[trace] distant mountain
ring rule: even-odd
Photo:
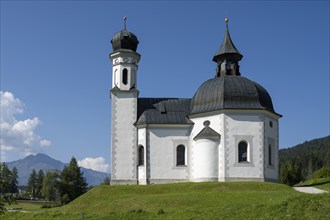
[[[56,160],[45,154],[39,153],[35,155],[30,155],[22,159],[16,161],[8,162],[7,164],[10,169],[16,167],[18,171],[19,181],[19,185],[27,185],[29,176],[34,168],[37,173],[41,169],[45,174],[47,170],[56,170],[61,171],[66,164],[58,160]],[[83,171],[83,174],[89,186],[99,185],[110,174],[106,173],[97,171],[91,169],[87,169],[81,166],[81,171]]]

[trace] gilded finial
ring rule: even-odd
[[[226,16],[225,21],[227,24],[229,21],[229,20]]]
[[[122,19],[124,19],[124,28],[126,31],[126,23],[127,17],[126,16]]]

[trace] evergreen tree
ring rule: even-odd
[[[73,200],[87,191],[87,185],[86,180],[83,176],[83,173],[77,163],[76,159],[73,156],[71,160],[68,167],[66,165],[63,169],[61,175],[61,185],[60,183],[61,197],[62,203],[66,204],[67,203]]]
[[[12,174],[8,167],[6,163],[2,163],[0,167],[1,178],[0,179],[0,192],[3,194],[10,193],[11,189],[11,182]]]
[[[40,169],[38,172],[36,180],[36,196],[38,197],[42,197],[42,195],[41,191],[43,186],[44,174],[43,170]]]
[[[300,181],[301,177],[301,176],[294,166],[291,162],[287,162],[287,163],[281,165],[280,170],[280,181],[285,184],[292,186]]]
[[[18,171],[16,167],[13,167],[12,172],[11,170],[10,185],[10,193],[14,194],[19,192],[18,187]]]
[[[31,194],[33,200],[34,199],[36,198],[37,180],[37,175],[35,169],[33,169],[30,175],[28,182],[28,190]]]
[[[7,209],[3,206],[5,202],[9,204],[15,203],[15,200],[12,195],[8,193],[14,194],[12,193],[16,193],[17,187],[17,169],[14,167],[13,171],[14,175],[12,173],[9,169],[6,163],[2,163],[1,165],[0,163],[0,215],[4,214],[6,210]]]
[[[59,174],[58,174],[54,171],[47,171],[43,179],[43,184],[41,192],[42,195],[47,201],[51,202],[58,201],[59,199]]]

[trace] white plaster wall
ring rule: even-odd
[[[114,53],[110,54],[110,58],[112,62],[113,67],[112,80],[112,87],[113,89],[116,85],[119,89],[127,91],[131,89],[134,85],[136,89],[137,87],[137,73],[138,67],[137,63],[138,63],[140,59],[140,55],[138,53],[134,52],[124,51]],[[122,72],[125,67],[128,71],[128,81],[127,85],[123,84],[122,81]]]
[[[239,114],[226,114],[225,119],[225,153],[226,166],[225,171],[225,178],[239,178],[263,178],[263,124],[262,115],[258,114],[247,114],[241,113]],[[248,144],[248,156],[249,162],[245,162],[241,163],[238,162],[238,143],[241,141],[246,141]]]
[[[183,144],[186,148],[186,154],[188,157],[189,147],[189,143],[187,134],[189,129],[187,128],[173,128],[169,127],[165,128],[154,128],[147,128],[149,135],[149,140],[148,142],[150,154],[150,167],[148,167],[150,179],[163,180],[170,179],[179,180],[187,180],[187,166],[176,166],[176,148],[179,144]]]
[[[223,121],[223,114],[217,113],[211,113],[196,117],[189,118],[194,122],[194,126],[190,135],[190,143],[191,149],[189,173],[189,177],[192,181],[195,178],[202,178],[196,176],[195,169],[204,169],[205,164],[201,166],[199,161],[199,150],[204,151],[198,147],[197,142],[192,139],[205,127],[203,124],[205,121],[209,121],[210,123],[209,127],[211,128],[220,134],[220,139],[217,143],[217,151],[214,156],[217,160],[217,167],[212,168],[212,172],[217,172],[217,177],[220,178],[224,175],[224,169],[225,165],[224,160],[223,131],[224,126]]]
[[[112,160],[112,179],[129,179],[136,178],[136,161],[135,157],[136,153],[136,146],[137,130],[133,124],[136,120],[136,109],[137,103],[136,94],[130,93],[124,93],[120,92],[115,94],[117,95],[112,94]]]
[[[136,156],[135,158],[136,162],[137,165],[138,161],[138,148],[141,144],[144,148],[144,165],[142,166],[138,166],[138,172],[137,176],[138,180],[138,184],[143,185],[147,184],[147,150],[148,152],[147,145],[147,136],[146,138],[147,129],[145,128],[139,128],[138,131],[138,144],[136,150]]]
[[[219,143],[220,142],[211,140],[205,139],[200,139],[202,140],[198,140],[194,143],[192,155],[192,160],[193,162],[191,166],[192,166],[191,180],[194,181],[209,181],[213,179],[218,179],[218,147]]]
[[[144,128],[138,128],[138,145],[142,145],[142,146],[146,147],[146,130],[148,129]]]
[[[137,87],[136,82],[137,75],[136,77],[137,70],[137,66],[134,64],[121,64],[123,65],[118,65],[113,68],[113,76],[112,87],[117,86],[119,89],[127,91],[129,90],[135,85],[136,88]],[[123,75],[122,73],[124,68],[126,68],[128,72],[127,79],[127,85],[123,84]]]
[[[279,160],[278,156],[279,144],[279,123],[277,118],[276,117],[272,117],[266,116],[265,119],[265,161],[264,165],[265,169],[265,178],[279,181]],[[273,165],[269,165],[269,144],[270,144],[274,147],[273,154],[274,161]],[[270,126],[270,122],[272,122],[272,127]]]

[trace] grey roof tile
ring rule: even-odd
[[[274,109],[271,98],[267,91],[260,85],[253,81],[241,76],[225,76],[221,77],[218,77],[208,80],[203,84],[200,87],[195,94],[191,101],[191,105],[189,114],[194,114],[219,110],[224,109],[264,109],[277,114]]]
[[[138,112],[136,125],[151,124],[189,124],[193,123],[186,117],[189,111],[190,105],[190,99],[186,98],[138,98]]]

